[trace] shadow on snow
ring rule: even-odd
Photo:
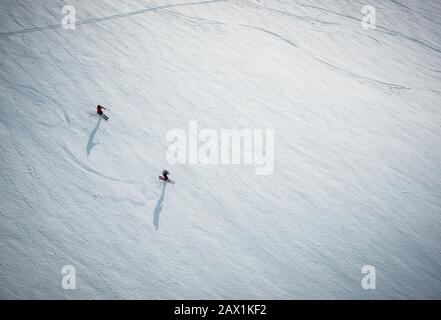
[[[154,212],[153,221],[153,226],[154,224],[156,231],[159,227],[159,222],[160,214],[163,208],[163,202],[165,195],[166,184],[164,181],[162,189],[162,193],[156,205]]]
[[[97,143],[94,143],[94,141],[95,137],[100,125],[102,119],[100,116],[99,119],[95,127],[91,133],[90,133],[88,142],[87,147],[87,155],[89,156],[90,153],[92,149]]]

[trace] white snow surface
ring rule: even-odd
[[[233,0],[229,1],[167,0],[103,0],[97,1],[75,0],[1,0],[0,11],[0,299],[441,299],[441,2],[437,0],[372,0],[367,3],[361,0]],[[227,129],[275,129],[275,169],[271,175],[256,176],[253,165],[168,165],[166,133],[175,128],[187,130],[189,121],[198,121],[200,128]],[[61,28],[61,9],[66,3],[75,6],[78,24],[74,31]],[[362,29],[362,7],[368,3],[377,9],[377,30]],[[76,268],[76,290],[63,290],[61,269],[68,264]],[[364,290],[361,286],[363,265],[376,267],[376,290]],[[109,122],[99,121],[94,113],[97,103],[108,107]],[[177,185],[163,184],[156,178],[166,167]]]

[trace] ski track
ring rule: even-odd
[[[389,83],[360,75],[327,62],[326,61],[316,57],[313,57],[317,60],[323,64],[336,71],[343,75],[345,75],[362,83],[367,83],[375,87],[376,86],[385,87],[393,92],[399,93],[403,90],[411,90],[411,88],[402,85],[391,83]]]
[[[140,184],[144,183],[142,181],[132,180],[122,179],[116,178],[103,174],[102,173],[98,171],[93,169],[79,160],[77,158],[67,147],[63,142],[62,147],[64,150],[69,156],[73,163],[74,163],[85,172],[91,174],[95,175],[110,181],[123,183],[132,184]]]
[[[298,48],[297,44],[296,44],[292,41],[286,38],[275,32],[259,27],[252,26],[250,25],[245,25],[241,24],[239,25],[245,27],[260,31],[278,39],[296,48]]]
[[[220,2],[227,2],[230,0],[208,0],[210,1],[192,2],[184,3],[167,5],[147,8],[108,16],[103,17],[99,18],[95,18],[82,20],[76,23],[76,25],[82,25],[93,24],[105,21],[114,20],[143,14],[149,12],[171,8],[180,7],[199,5],[203,5]],[[16,31],[4,32],[0,33],[0,37],[6,37],[25,34],[34,32],[58,29],[62,28],[62,24],[56,24],[52,25],[47,26],[30,28]]]
[[[410,41],[421,45],[424,47],[437,53],[441,53],[441,49],[423,40],[408,36],[397,31],[392,30],[377,24],[376,31],[386,34],[394,36],[401,37]],[[352,16],[329,10],[325,8],[304,4],[298,4],[298,5],[322,11],[331,14],[349,19],[354,20],[360,23],[361,19],[357,17]]]
[[[311,53],[307,53],[316,60],[335,71],[345,76],[347,76],[362,83],[371,85],[375,87],[384,87],[393,92],[400,92],[403,90],[410,90],[411,88],[398,84],[390,83],[360,75],[327,62],[324,60],[317,57]],[[299,48],[300,47],[290,40],[275,32],[270,31],[263,28],[247,25],[239,25],[241,26],[249,28],[263,32],[280,40],[286,43],[295,48]]]
[[[268,12],[277,14],[279,16],[298,21],[304,22],[309,24],[312,25],[316,23],[323,26],[340,26],[341,24],[329,21],[325,21],[311,17],[312,16],[302,16],[294,14],[293,13],[286,10],[284,11],[268,7],[260,4],[261,5],[254,5],[253,7],[260,10],[264,10]]]

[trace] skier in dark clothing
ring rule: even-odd
[[[162,174],[166,182],[167,181],[169,180],[168,177],[169,172],[167,170],[163,170]]]
[[[102,110],[106,110],[107,109],[99,105],[97,107],[97,114],[102,117],[106,120],[108,120],[108,116],[104,114]]]

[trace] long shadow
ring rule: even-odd
[[[163,183],[162,193],[157,203],[154,211],[153,224],[154,225],[156,230],[159,228],[159,224],[160,214],[163,208],[163,202],[165,195],[166,183]]]
[[[95,142],[94,144],[94,140],[99,127],[102,119],[100,116],[97,124],[89,136],[89,138],[87,146],[87,155],[89,156],[90,153],[92,149],[96,144]]]

